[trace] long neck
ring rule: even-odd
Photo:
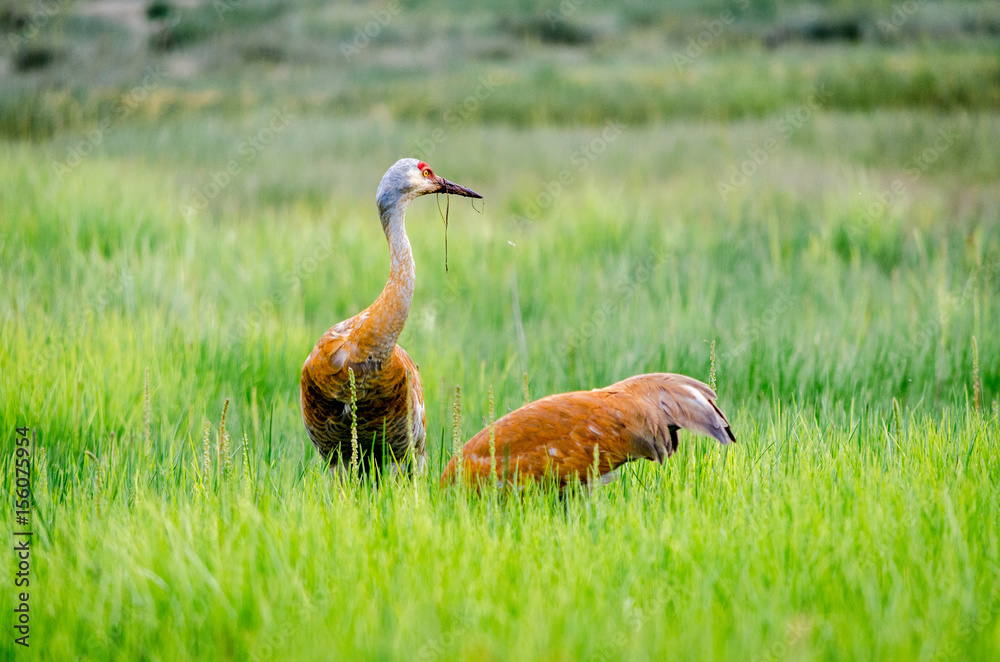
[[[371,357],[382,361],[390,357],[405,323],[414,292],[415,278],[415,268],[410,244],[405,231],[404,216],[410,199],[403,197],[390,206],[380,208],[380,217],[390,250],[391,262],[390,276],[381,294],[368,309],[368,315],[362,323],[362,330],[369,343]]]

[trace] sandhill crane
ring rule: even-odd
[[[370,462],[380,469],[385,458],[394,464],[403,463],[411,444],[419,464],[423,463],[426,424],[421,383],[417,367],[404,350],[396,344],[405,323],[414,292],[415,274],[413,257],[404,222],[405,210],[414,198],[431,193],[444,193],[481,199],[478,193],[437,176],[425,162],[412,158],[398,160],[385,174],[377,190],[376,199],[383,230],[388,242],[391,258],[391,271],[385,288],[373,304],[359,314],[334,326],[322,336],[305,362],[301,374],[301,404],[304,423],[310,438],[333,472],[339,464],[356,457],[360,467],[366,470]],[[357,450],[352,447],[352,425],[355,415]],[[355,405],[352,411],[352,375]]]
[[[552,395],[526,405],[504,416],[472,437],[446,467],[441,480],[442,486],[455,482],[461,472],[462,481],[480,488],[492,474],[502,484],[550,478],[563,489],[573,480],[588,482],[596,469],[603,482],[607,482],[618,467],[629,461],[644,458],[662,463],[678,449],[677,429],[684,428],[712,437],[724,444],[736,441],[726,418],[715,404],[716,394],[709,386],[697,380],[679,374],[654,373],[634,376],[604,388]]]

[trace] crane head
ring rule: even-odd
[[[388,208],[395,205],[402,198],[410,200],[418,196],[433,193],[442,193],[458,195],[473,198],[482,198],[482,196],[469,188],[456,184],[437,175],[427,163],[413,158],[404,158],[396,162],[384,175],[377,191],[377,201],[380,209]]]

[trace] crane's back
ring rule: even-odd
[[[493,479],[503,482],[515,482],[542,477],[554,478],[562,488],[571,480],[588,480],[593,473],[605,477],[626,462],[642,458],[663,463],[677,449],[677,429],[687,428],[726,443],[735,440],[724,416],[714,403],[716,395],[707,385],[688,377],[666,372],[635,376],[604,388],[548,396],[524,406],[499,419],[475,435],[449,463],[442,477],[442,484],[453,482],[460,472],[467,483],[478,484]]]

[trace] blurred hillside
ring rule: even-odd
[[[315,0],[7,0],[0,11],[0,136],[38,140],[63,131],[87,129],[103,118],[153,120],[184,115],[238,114],[277,104],[300,111],[424,120],[440,124],[486,122],[512,125],[599,124],[612,117],[632,125],[678,117],[724,120],[770,114],[820,93],[826,109],[855,111],[885,108],[974,109],[1000,108],[1000,5],[994,2],[683,2],[564,0],[550,3],[510,2],[472,13],[459,1],[331,3]]]

